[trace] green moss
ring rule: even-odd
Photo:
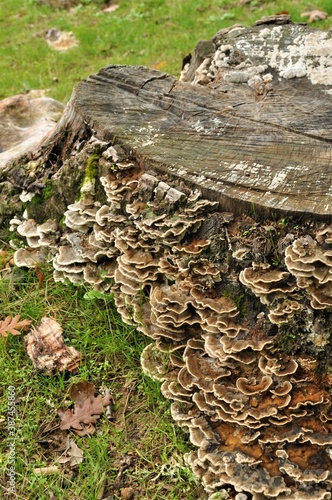
[[[99,160],[101,156],[101,154],[100,150],[98,150],[90,156],[88,160],[82,185],[83,185],[88,182],[95,180],[98,175],[99,164]]]
[[[46,181],[45,189],[44,187],[42,194],[44,200],[47,200],[51,198],[54,193],[54,189],[53,180],[50,179]]]
[[[300,344],[301,346],[301,342],[299,339],[297,334],[291,329],[288,330],[287,327],[289,325],[282,325],[279,329],[277,336],[275,338],[275,344],[277,348],[289,355],[294,355],[299,349]]]
[[[61,227],[66,227],[65,221],[65,217],[63,214],[60,219],[59,218],[58,222]]]
[[[23,204],[24,209],[25,208],[27,208],[30,206],[35,207],[40,206],[43,202],[43,198],[41,195],[37,194],[30,200],[32,201]]]
[[[246,295],[244,293],[236,295],[235,300],[236,305],[238,310],[239,310],[241,317],[244,317],[246,313],[247,309],[247,306]]]
[[[147,204],[146,205],[146,209],[145,207],[143,213],[145,218],[152,218],[156,216],[156,214],[152,208]]]
[[[99,164],[99,159],[101,158],[102,154],[101,150],[98,147],[89,157],[87,161],[84,173],[83,179],[81,182],[78,190],[74,190],[75,193],[79,193],[78,200],[91,189],[96,199],[102,204],[106,202],[106,195],[103,187],[98,178],[102,175],[102,169]]]

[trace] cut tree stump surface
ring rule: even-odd
[[[219,46],[226,42],[220,38],[229,37],[228,43],[239,60],[221,73],[207,86],[181,82],[170,76],[144,67],[109,66],[77,85],[71,104],[100,138],[114,141],[132,150],[145,166],[167,172],[195,184],[211,199],[219,199],[225,208],[236,212],[250,207],[263,214],[268,210],[314,214],[320,217],[332,214],[332,108],[331,104],[332,84],[332,45],[331,33],[312,30],[305,26],[289,24],[275,26],[267,24],[245,29],[236,29],[231,38],[229,33],[219,36]],[[259,76],[269,74],[273,77],[270,86],[259,90],[250,81],[243,82],[250,74],[255,76],[255,65]],[[250,58],[249,70],[240,63]],[[260,70],[263,63],[266,71]]]

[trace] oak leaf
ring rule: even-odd
[[[309,24],[315,21],[322,20],[328,18],[329,16],[326,12],[316,9],[312,10],[307,12],[301,13],[301,17],[308,17],[308,21],[307,21]]]
[[[95,386],[92,384],[84,381],[73,385],[70,391],[70,395],[75,403],[74,409],[69,409],[65,410],[60,408],[56,411],[61,420],[60,429],[64,430],[71,429],[80,436],[88,434],[93,434],[95,431],[94,423],[99,419],[104,410],[105,406],[109,405],[111,396],[107,395],[103,397],[101,395],[95,396]]]
[[[24,330],[31,325],[31,320],[21,320],[20,322],[20,315],[15,315],[17,316],[13,317],[9,315],[4,320],[0,321],[0,336],[7,337],[9,332],[13,335],[20,335],[21,331],[19,330]]]

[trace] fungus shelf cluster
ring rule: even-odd
[[[264,226],[247,217],[220,211],[218,202],[205,199],[197,189],[192,189],[182,181],[145,169],[119,147],[100,142],[99,178],[82,187],[80,199],[67,207],[63,227],[50,220],[39,226],[34,220],[16,218],[11,222],[30,247],[16,250],[14,259],[17,266],[31,266],[42,260],[53,261],[55,280],[89,284],[96,290],[113,294],[116,306],[125,322],[135,325],[152,340],[142,353],[142,366],[146,373],[161,382],[164,396],[172,400],[172,416],[178,424],[189,429],[191,441],[196,448],[187,459],[209,494],[226,489],[250,494],[253,499],[330,499],[332,483],[332,434],[331,377],[325,369],[319,374],[317,369],[319,354],[331,344],[332,226],[311,224],[299,234],[278,230],[278,221]],[[302,350],[298,349],[291,355],[281,348],[278,338],[300,330],[307,340]],[[102,204],[96,193],[96,182],[103,189],[106,202]],[[274,264],[270,255],[279,247],[279,262]]]

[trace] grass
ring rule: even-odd
[[[332,15],[331,0],[323,0],[314,3],[305,0],[283,1],[264,1],[254,0],[242,6],[235,0],[198,0],[147,0],[143,1],[119,0],[119,8],[113,12],[107,13],[103,12],[107,4],[103,1],[35,0],[0,0],[0,98],[25,92],[31,89],[47,89],[50,96],[63,102],[67,102],[76,83],[105,66],[112,64],[146,65],[179,76],[182,59],[192,50],[198,40],[211,38],[219,29],[237,23],[249,25],[262,16],[288,11],[294,21],[304,21],[300,14],[316,7]],[[52,27],[66,31],[72,31],[79,41],[79,46],[62,53],[56,52],[46,44],[45,32]],[[331,20],[327,19],[313,24],[326,29],[331,26]]]
[[[50,269],[44,268],[44,282],[40,284],[35,270],[24,271],[16,269],[8,276],[0,281],[1,310],[3,316],[20,314],[22,318],[32,320],[35,326],[45,314],[61,323],[67,345],[71,345],[84,354],[84,359],[76,374],[56,373],[52,376],[35,370],[26,351],[23,334],[0,339],[0,378],[1,396],[0,419],[2,427],[1,452],[1,469],[8,461],[7,402],[7,386],[15,386],[17,416],[15,458],[17,499],[49,499],[51,491],[57,499],[72,499],[77,498],[93,500],[111,495],[120,499],[123,488],[132,488],[138,497],[147,499],[196,498],[195,490],[201,499],[204,494],[196,483],[192,473],[183,462],[183,454],[190,449],[187,436],[182,430],[174,427],[170,414],[170,404],[162,398],[158,384],[145,376],[140,367],[140,353],[149,340],[132,327],[122,323],[113,306],[111,298],[87,300],[85,287],[54,283]],[[84,453],[84,460],[76,469],[62,467],[60,474],[46,476],[34,473],[34,469],[54,465],[64,450],[67,431],[59,430],[59,419],[55,410],[60,407],[67,407],[71,404],[68,392],[72,384],[84,380],[91,382],[97,387],[106,386],[113,396],[114,420],[110,421],[103,417],[96,423],[97,431],[93,436],[71,436]],[[1,483],[2,493],[0,498],[6,498],[7,477],[3,474]],[[127,464],[119,481],[118,475],[123,463]]]
[[[132,488],[136,498],[173,500],[206,498],[205,494],[183,462],[183,454],[190,449],[187,433],[173,426],[170,414],[170,403],[161,396],[159,384],[144,376],[139,364],[140,354],[149,340],[132,327],[123,324],[114,309],[112,299],[90,298],[84,287],[54,283],[50,269],[45,268],[43,284],[39,281],[35,270],[14,270],[8,275],[1,273],[0,286],[1,319],[7,316],[20,314],[22,318],[32,320],[35,326],[43,316],[50,316],[62,324],[67,345],[71,345],[84,354],[84,361],[75,375],[56,373],[52,376],[35,370],[26,352],[23,335],[0,339],[0,427],[2,434],[0,445],[1,470],[8,461],[7,386],[15,386],[17,415],[16,426],[17,438],[15,451],[16,483],[16,499],[96,500],[109,497],[116,499],[123,497],[125,488]],[[179,76],[182,58],[192,50],[198,40],[211,38],[219,29],[237,23],[249,25],[263,16],[288,11],[294,21],[304,21],[300,14],[316,7],[332,15],[330,0],[314,2],[304,0],[282,1],[252,1],[242,6],[235,0],[147,0],[143,1],[119,0],[119,7],[114,13],[103,13],[106,3],[102,1],[38,0],[0,0],[0,98],[36,89],[47,89],[49,96],[67,103],[76,83],[104,66],[112,64],[142,64]],[[103,417],[96,423],[97,431],[92,437],[71,435],[84,453],[83,463],[72,469],[64,465],[58,475],[41,475],[34,472],[34,468],[54,465],[64,449],[67,433],[60,431],[56,408],[70,406],[69,390],[72,384],[81,380],[88,380],[98,388],[103,385],[108,387],[113,395],[114,420],[110,421]],[[60,54],[50,48],[45,41],[45,32],[52,27],[73,32],[79,41],[79,46]],[[6,498],[7,475],[0,476],[0,498]],[[313,23],[317,27],[326,29],[332,26],[331,19]]]

